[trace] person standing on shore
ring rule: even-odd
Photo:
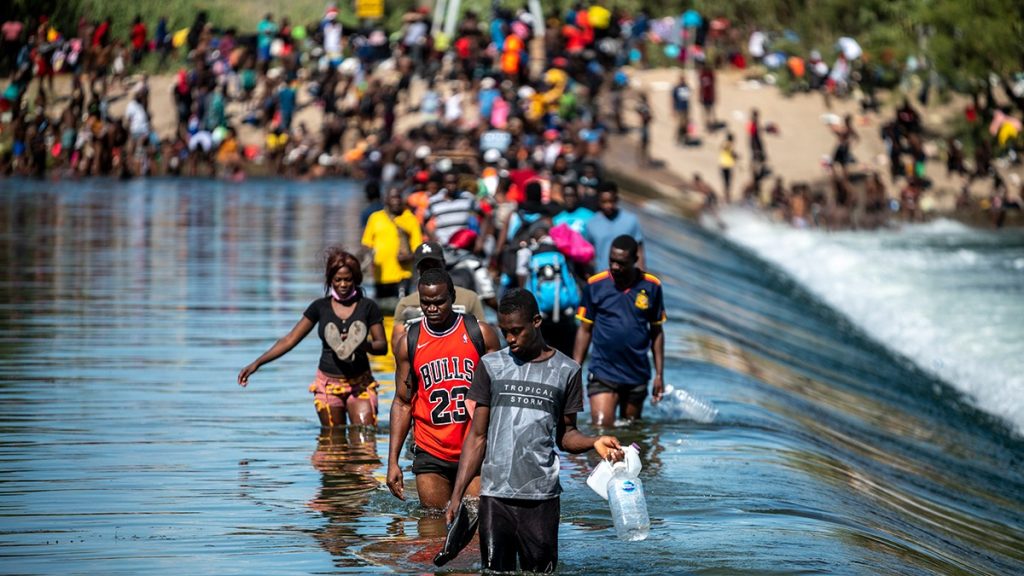
[[[136,15],[133,22],[130,34],[130,40],[132,47],[132,64],[135,66],[139,65],[146,51],[147,37],[147,28],[143,20],[141,15]]]
[[[395,382],[396,390],[390,413],[390,439],[386,484],[395,497],[405,500],[403,474],[398,462],[410,428],[414,421],[415,458],[412,467],[421,506],[442,509],[451,497],[463,443],[475,407],[466,397],[482,355],[499,348],[497,336],[488,325],[478,322],[475,317],[452,312],[456,289],[446,271],[436,268],[425,271],[419,278],[418,288],[425,321],[410,326],[395,348],[396,367]]]
[[[377,420],[377,384],[370,369],[368,354],[380,356],[387,354],[387,342],[383,326],[383,317],[376,303],[362,294],[362,275],[358,260],[351,254],[337,247],[331,247],[326,252],[325,283],[327,295],[311,303],[299,321],[288,334],[277,341],[270,349],[240,371],[237,383],[243,387],[247,386],[249,377],[262,366],[275,360],[290,351],[317,326],[322,345],[320,361],[315,380],[309,388],[314,395],[314,403],[322,427],[329,428],[345,425],[347,416],[349,424],[375,425]]]
[[[713,131],[717,126],[717,117],[715,113],[716,91],[716,78],[714,70],[705,58],[701,63],[699,74],[699,86],[700,98],[703,109],[706,130],[709,132]]]
[[[261,71],[265,72],[267,64],[271,58],[270,49],[272,41],[279,31],[277,25],[273,20],[273,14],[268,12],[261,21],[257,24],[257,62],[262,66]]]
[[[636,112],[640,120],[640,141],[638,151],[638,158],[637,162],[640,167],[647,167],[650,163],[649,145],[650,147],[650,125],[653,119],[652,111],[646,93],[639,93]]]
[[[854,159],[850,149],[853,142],[859,140],[859,136],[853,126],[852,115],[848,114],[844,117],[841,125],[832,127],[834,133],[837,139],[837,144],[833,154],[831,168],[835,177],[841,175],[844,180],[849,179],[848,166]],[[836,169],[837,165],[839,170]]]
[[[618,410],[619,418],[641,419],[644,401],[648,394],[647,383],[651,376],[648,349],[653,353],[655,373],[651,389],[652,402],[660,402],[663,392],[664,324],[666,316],[660,279],[637,267],[639,245],[630,235],[620,235],[613,241],[608,259],[610,268],[588,279],[577,315],[579,324],[573,360],[582,365],[593,342],[588,385],[592,423],[598,426],[612,426]]]
[[[676,145],[686,145],[688,137],[689,115],[691,95],[691,91],[686,80],[686,71],[680,73],[678,82],[672,92],[672,100],[673,110],[677,118],[676,139]]]
[[[560,517],[559,459],[554,447],[576,455],[592,449],[603,459],[621,460],[623,455],[619,441],[613,436],[588,437],[577,429],[577,414],[583,410],[581,368],[576,362],[546,344],[540,330],[542,321],[536,301],[529,291],[512,288],[499,303],[499,326],[509,345],[502,350],[485,355],[474,375],[468,398],[477,403],[473,421],[464,443],[454,486],[445,516],[449,524],[453,522],[470,481],[480,474],[479,524],[481,561],[485,571],[512,572],[518,570],[526,572],[554,572],[558,561],[558,528]]]
[[[721,146],[719,154],[719,165],[723,182],[723,196],[727,204],[731,202],[731,191],[732,173],[737,161],[737,155],[735,151],[735,147],[734,138],[732,133],[727,133],[725,142]]]
[[[753,109],[751,113],[751,118],[747,128],[750,148],[752,177],[755,190],[759,189],[759,185],[762,178],[767,175],[766,165],[767,158],[761,134],[760,117],[758,109]]]

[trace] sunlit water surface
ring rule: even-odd
[[[311,337],[288,355],[259,371],[244,391],[234,383],[238,370],[292,327],[310,301],[322,294],[321,250],[328,244],[357,242],[361,191],[355,183],[139,181],[70,183],[0,182],[0,323],[0,573],[424,573],[444,537],[441,520],[391,496],[383,486],[393,365],[383,358],[372,366],[383,387],[379,427],[321,436],[309,393],[319,344]],[[687,573],[1014,574],[1024,566],[1024,444],[1008,424],[973,407],[952,387],[871,339],[783,274],[744,251],[651,206],[643,212],[651,269],[665,281],[669,311],[666,380],[714,403],[721,412],[713,424],[696,424],[671,406],[649,411],[646,422],[614,430],[621,440],[643,446],[644,480],[654,529],[645,543],[615,541],[607,507],[584,483],[594,456],[564,456],[559,571],[568,574],[642,574]],[[475,572],[479,566],[475,544],[449,569]]]

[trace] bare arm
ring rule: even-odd
[[[273,346],[254,361],[242,369],[238,374],[237,383],[241,386],[247,386],[249,377],[263,365],[272,362],[292,349],[308,335],[315,325],[307,318],[303,316],[287,335],[278,340]]]
[[[493,225],[491,216],[486,214],[481,211],[477,214],[480,221],[480,232],[478,235],[474,248],[474,253],[483,255],[486,242],[486,238],[492,233]]]
[[[482,322],[479,323],[485,344],[485,348],[487,352],[494,352],[500,348],[500,341],[495,331],[489,324]]]
[[[652,403],[658,403],[661,399],[664,391],[663,376],[664,344],[664,330],[661,324],[651,326],[651,331],[652,341],[651,348],[654,358],[655,374],[652,385]]]
[[[508,228],[513,212],[509,212],[505,217],[503,221],[503,225],[500,231],[496,235],[497,241],[494,253],[494,257],[499,259],[498,266],[500,266],[500,259],[503,251],[507,243],[508,237]]]
[[[360,347],[369,354],[379,356],[387,354],[388,348],[388,344],[382,323],[378,323],[370,326],[370,337]]]
[[[619,441],[613,436],[603,436],[595,437],[585,435],[577,429],[577,413],[563,414],[556,433],[556,441],[561,450],[576,454],[582,453],[594,448],[601,458],[617,460],[622,459],[623,455]]]
[[[580,321],[576,337],[573,357],[576,363],[582,366],[586,358],[592,337],[593,324],[585,321]]]
[[[399,457],[411,426],[413,389],[409,386],[410,359],[406,347],[406,337],[402,335],[395,348],[396,365],[395,382],[396,390],[390,413],[390,437],[388,453],[387,478],[387,485],[392,494],[398,498],[404,500],[404,482],[402,472],[398,464]]]
[[[396,367],[397,365],[397,355],[398,345],[400,341],[405,335],[407,332],[406,325],[401,322],[395,321],[392,331],[391,344],[391,349],[396,358]]]
[[[489,419],[489,406],[477,406],[473,416],[471,427],[464,440],[457,473],[448,507],[445,514],[446,522],[449,525],[453,521],[466,489],[473,478],[479,475],[486,448]]]

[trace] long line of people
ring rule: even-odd
[[[575,312],[580,303],[582,284],[590,274],[606,267],[612,241],[624,233],[642,242],[643,237],[635,216],[619,207],[616,183],[597,176],[582,183],[577,176],[558,176],[548,167],[530,162],[515,166],[484,152],[478,162],[454,163],[450,157],[420,148],[404,171],[408,177],[387,183],[383,199],[379,197],[381,186],[376,180],[368,183],[366,224],[362,236],[366,276],[375,278],[375,299],[385,305],[413,292],[418,273],[416,256],[421,245],[437,247],[455,284],[476,293],[483,302],[497,310],[497,294],[515,287],[527,288],[536,296],[543,317],[545,340],[568,355],[572,354],[576,330]],[[600,163],[590,160],[590,171],[600,171]]]

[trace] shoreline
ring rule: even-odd
[[[674,205],[682,217],[699,220],[706,198],[692,187],[691,173],[701,175],[721,201],[716,162],[717,142],[725,130],[740,132],[743,119],[741,105],[750,104],[750,94],[756,94],[762,107],[778,118],[779,136],[766,138],[769,155],[779,175],[791,184],[802,182],[827,197],[832,184],[819,161],[806,160],[815,152],[828,152],[834,137],[815,121],[795,125],[794,109],[822,102],[819,96],[806,94],[786,96],[767,84],[751,90],[749,71],[729,70],[721,72],[722,109],[731,109],[724,124],[726,129],[698,135],[705,140],[699,147],[677,147],[673,142],[674,122],[657,122],[671,115],[666,88],[667,80],[680,74],[692,74],[679,68],[630,70],[634,93],[653,93],[652,106],[655,116],[652,128],[651,165],[640,166],[636,159],[637,138],[634,127],[623,134],[609,133],[602,161],[608,174],[621,183],[626,191],[640,198],[656,198]],[[953,179],[941,177],[941,162],[933,155],[928,162],[929,171],[937,176],[931,189],[924,197],[929,209],[921,211],[915,221],[950,218],[976,228],[993,228],[993,214],[986,209],[957,207],[956,189],[959,183]],[[163,74],[148,78],[155,101],[152,122],[154,130],[164,138],[174,133],[174,109],[159,104],[161,98],[167,98],[174,80],[173,75]],[[280,178],[301,181],[324,178],[361,178],[358,169],[332,158],[329,162],[310,164],[308,173]],[[410,108],[424,89],[424,81],[412,82],[410,98],[399,106],[405,109],[396,115],[396,133],[404,134],[426,122],[429,118]],[[323,114],[306,90],[300,90],[295,124],[310,126],[314,134],[321,123]],[[872,159],[856,166],[862,172],[879,169],[880,140],[867,136],[853,148],[857,157]],[[274,178],[279,168],[273,161],[243,160],[240,164],[245,178]],[[263,139],[261,129],[239,123],[238,138],[241,148],[258,147]],[[111,114],[123,114],[134,77],[128,77],[112,95]],[[57,102],[67,100],[71,79],[66,75],[57,79]],[[1024,218],[1019,211],[1008,211],[1002,226],[1023,226]],[[247,103],[232,101],[226,106],[229,117],[243,117]],[[857,104],[850,99],[831,102],[835,111],[849,113]],[[868,127],[879,124],[879,115],[870,113],[859,117],[859,122]],[[985,202],[983,186],[975,185],[970,201]],[[238,182],[242,175],[221,171],[215,177]],[[628,105],[626,111],[627,124],[635,127],[637,120]],[[833,229],[860,229],[864,226],[829,223]],[[927,116],[932,123],[942,119],[941,112]],[[391,70],[375,74],[393,81]],[[473,106],[463,105],[471,118],[476,113]],[[894,190],[887,190],[887,199],[899,198]],[[799,140],[796,149],[789,149],[794,140]],[[771,216],[771,210],[762,207],[761,211]],[[743,145],[742,135],[736,144]]]

